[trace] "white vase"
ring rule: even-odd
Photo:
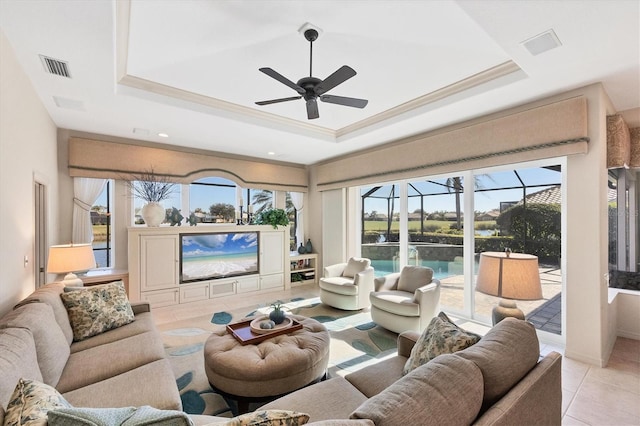
[[[159,227],[162,222],[164,221],[166,213],[164,207],[160,204],[156,202],[151,202],[144,205],[141,212],[141,215],[145,222],[148,227]]]

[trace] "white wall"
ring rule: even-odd
[[[346,233],[346,193],[343,188],[338,190],[326,191],[322,192],[322,240],[323,266],[344,262],[347,260],[346,245],[347,238]]]
[[[565,356],[595,365],[604,366],[609,358],[609,325],[607,283],[605,277],[608,271],[608,230],[606,148],[606,115],[613,112],[609,101],[601,86],[597,85],[586,88],[584,92],[588,99],[588,134],[590,139],[588,154],[570,156],[567,160],[567,198],[566,202],[567,226],[566,247],[567,259],[565,291],[566,303],[566,327],[564,331],[566,339]]]
[[[1,253],[0,258],[0,315],[4,314],[17,302],[35,289],[35,281],[32,263],[34,252],[34,176],[47,185],[48,203],[49,244],[57,243],[58,230],[56,225],[59,221],[57,147],[56,128],[19,64],[13,50],[4,34],[0,31],[0,133],[0,240]],[[29,258],[29,264],[25,267],[24,256]]]

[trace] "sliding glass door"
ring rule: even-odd
[[[360,188],[361,208],[361,254],[371,259],[377,276],[401,270],[404,265],[419,265],[431,267],[441,283],[441,309],[463,317],[490,324],[492,310],[500,299],[475,291],[475,284],[480,254],[484,252],[503,252],[508,249],[515,253],[531,254],[538,257],[543,299],[517,302],[529,320],[542,330],[561,335],[561,300],[562,278],[561,270],[562,224],[562,177],[560,160],[522,164],[393,182]]]

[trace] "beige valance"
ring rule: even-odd
[[[308,188],[307,169],[303,166],[264,162],[247,159],[180,151],[166,148],[151,147],[74,137],[69,137],[69,176],[118,179],[126,179],[152,169],[155,174],[163,176],[177,183],[189,183],[204,177],[215,176],[227,178],[243,187],[286,191],[307,192]]]
[[[496,118],[476,120],[400,141],[380,148],[334,160],[317,166],[318,189],[322,191],[345,187],[420,177],[429,174],[438,174],[569,155],[586,153],[588,148],[587,111],[587,101],[583,95],[502,115]]]
[[[637,128],[630,129],[630,160],[629,165],[633,168],[640,168],[640,127],[635,127]]]
[[[630,133],[627,125],[621,115],[617,114],[615,115],[607,116],[607,169],[615,168],[628,167],[630,163],[631,148],[630,139]]]
[[[621,114],[607,116],[607,168],[640,168],[640,127],[630,129]]]

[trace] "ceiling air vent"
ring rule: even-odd
[[[60,60],[48,57],[43,55],[39,55],[44,67],[46,71],[52,74],[64,77],[71,78],[68,67],[68,63]]]

